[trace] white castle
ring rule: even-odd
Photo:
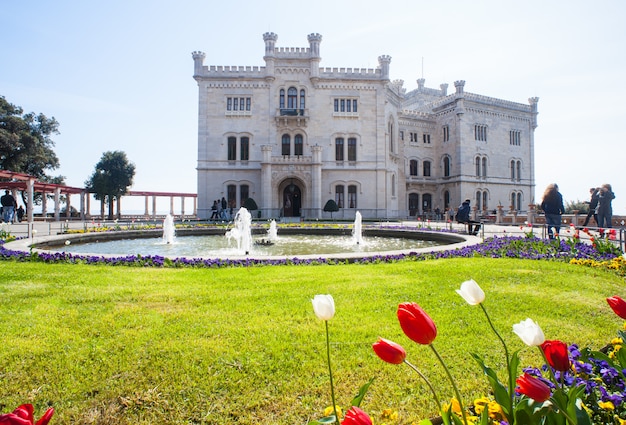
[[[528,105],[465,92],[465,81],[454,81],[455,92],[448,94],[448,84],[441,84],[438,89],[426,88],[424,78],[417,79],[418,88],[407,93],[402,80],[389,81],[391,56],[378,56],[379,68],[320,68],[320,34],[308,34],[309,48],[276,48],[277,34],[267,33],[262,36],[265,43],[264,66],[204,66],[204,52],[193,52],[194,76],[199,88],[198,135],[198,217],[209,218],[214,200],[225,198],[230,206],[239,208],[248,197],[254,200],[262,217],[305,217],[309,219],[327,217],[323,210],[328,200],[334,200],[340,209],[332,217],[354,219],[357,209],[364,218],[430,217],[433,212],[457,207],[465,199],[470,199],[479,214],[489,212],[499,205],[521,211],[534,201],[534,131],[537,125],[537,98],[530,98]]]

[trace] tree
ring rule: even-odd
[[[0,96],[0,169],[32,175],[39,181],[60,184],[64,184],[64,176],[53,177],[46,173],[59,168],[59,160],[53,149],[54,143],[51,136],[59,133],[58,128],[59,124],[54,117],[49,118],[42,114],[28,113],[24,114],[23,109],[8,102],[4,96]]]
[[[258,207],[256,203],[253,198],[247,198],[244,202],[243,207],[250,211],[253,211],[258,209]]]
[[[135,165],[128,160],[126,154],[120,151],[109,151],[104,153],[96,166],[94,172],[85,184],[88,191],[94,193],[94,198],[108,204],[108,218],[113,220],[113,202],[118,199],[123,195],[127,193],[129,187],[132,185],[135,172]]]
[[[332,218],[332,213],[335,212],[339,211],[339,208],[337,204],[334,200],[331,199],[327,201],[323,209],[324,212],[330,212],[331,214],[331,220]]]

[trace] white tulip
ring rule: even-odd
[[[527,319],[517,324],[513,325],[513,332],[517,334],[524,343],[529,346],[540,346],[545,341],[545,337],[543,332],[537,323],[528,317]]]
[[[482,303],[485,299],[485,293],[476,282],[472,279],[462,283],[460,289],[455,291],[469,304],[472,305],[476,305]]]
[[[312,301],[314,311],[316,315],[319,319],[327,321],[333,318],[335,313],[335,306],[333,298],[331,295],[316,295]]]

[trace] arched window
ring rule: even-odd
[[[483,210],[487,210],[488,208],[488,195],[487,191],[483,191],[483,197],[482,208]]]
[[[280,109],[284,109],[285,107],[285,90],[283,89],[280,90],[279,101],[279,107]]]
[[[232,136],[228,138],[228,146],[227,144],[228,152],[228,160],[231,161],[235,161],[236,159],[236,147],[237,141],[236,137]]]
[[[449,177],[450,175],[450,158],[447,156],[445,156],[443,161],[444,171],[444,177]]]
[[[302,89],[300,91],[300,109],[305,109],[305,91],[306,90]]]
[[[392,196],[396,196],[396,178],[395,174],[393,174],[391,180],[391,194]]]
[[[522,194],[523,193],[519,192],[517,194],[517,208],[518,210],[522,210],[521,205],[522,207]]]
[[[511,180],[515,180],[516,176],[516,170],[515,161],[513,160],[511,160],[510,165],[510,170]]]
[[[417,176],[418,174],[418,161],[413,159],[414,160],[410,160],[410,176]]]
[[[487,159],[488,158],[484,157],[482,159],[482,177],[487,177]]]
[[[479,210],[483,209],[481,207],[482,195],[481,191],[477,191],[476,193],[475,200],[476,208]]]
[[[391,153],[395,152],[394,135],[393,131],[394,133],[393,123],[391,122],[390,121],[388,126],[389,138],[389,148]]]
[[[516,165],[517,175],[517,180],[520,181],[521,179],[521,161],[517,161]]]
[[[303,136],[300,134],[296,134],[294,138],[294,154],[297,156],[302,156],[303,154]]]
[[[348,207],[351,208],[357,208],[357,186],[355,185],[349,185],[348,188]]]
[[[291,153],[291,139],[290,135],[286,134],[285,133],[282,137],[282,155],[285,156],[289,156]]]
[[[291,87],[288,89],[287,96],[287,108],[292,109],[296,109],[297,107],[297,90],[295,87]]]
[[[480,163],[480,157],[476,157],[475,160],[475,171],[476,177],[480,177],[481,173],[480,175],[481,168]]]
[[[335,188],[335,201],[337,205],[340,209],[344,207],[344,186],[342,185],[336,185]]]
[[[423,164],[423,176],[426,177],[430,177],[431,175],[431,162],[429,161],[424,161]]]
[[[515,210],[517,209],[516,202],[517,199],[516,194],[514,191],[511,195],[511,207]]]
[[[348,138],[348,161],[352,161],[353,162],[357,160],[357,139],[355,138]]]
[[[339,137],[335,139],[335,151],[336,161],[343,161],[344,159],[344,138]]]
[[[450,194],[448,190],[444,191],[444,208],[446,209],[450,208]]]
[[[240,144],[241,147],[240,152],[240,159],[243,161],[248,161],[249,159],[249,137],[241,137]]]

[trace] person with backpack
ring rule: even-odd
[[[470,219],[470,210],[471,212],[470,204],[471,200],[467,199],[459,206],[456,216],[456,221],[459,223],[467,224],[468,228],[468,233],[475,236],[478,234],[481,228],[481,223]]]

